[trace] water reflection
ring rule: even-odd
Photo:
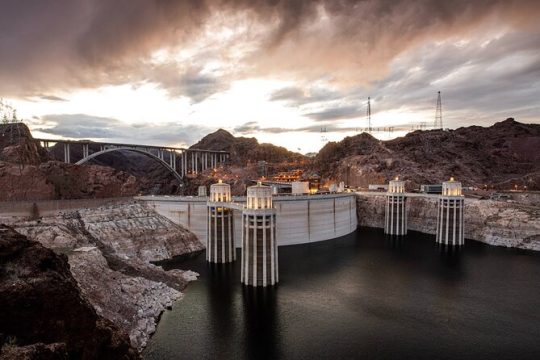
[[[403,250],[404,245],[405,241],[405,236],[399,235],[391,235],[385,234],[385,242],[389,248],[391,248],[397,250]]]
[[[279,354],[280,339],[279,338],[279,327],[277,304],[278,287],[257,288],[246,286],[242,286],[242,294],[245,323],[246,340],[245,355],[245,359],[276,359]]]
[[[240,282],[240,261],[222,265],[206,265],[204,252],[193,258],[169,262],[163,267],[195,270],[201,274],[200,280],[188,286],[185,298],[177,303],[171,312],[165,312],[156,332],[143,355],[144,359],[273,359],[426,358],[470,359],[477,358],[540,358],[540,344],[538,340],[540,285],[540,256],[535,253],[492,247],[469,240],[463,248],[435,244],[435,237],[412,232],[403,237],[385,237],[382,230],[362,228],[356,234],[331,241],[279,248],[280,282],[276,288],[255,288],[242,286]]]
[[[447,266],[456,267],[459,265],[462,253],[465,245],[455,245],[441,244],[437,244],[438,249],[440,257]]]
[[[232,339],[235,333],[234,328],[235,324],[232,320],[238,316],[236,307],[234,305],[234,294],[230,289],[234,284],[233,280],[235,272],[235,267],[234,263],[218,264],[207,263],[208,289],[207,295],[209,300],[209,318],[212,320],[208,330],[210,337],[221,340],[215,342],[214,351],[216,356],[225,352],[231,345],[234,339]]]

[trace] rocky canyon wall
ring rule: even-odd
[[[531,205],[488,200],[465,199],[465,238],[480,241],[491,245],[512,247],[540,251],[540,207]],[[437,200],[433,198],[408,198],[408,229],[435,235],[437,219]],[[357,213],[359,226],[384,228],[385,196],[377,195],[368,196],[357,195]]]
[[[10,227],[0,226],[0,359],[138,359],[136,351],[131,347],[128,337],[112,322],[99,316],[89,302],[83,297],[75,279],[71,273],[67,258],[18,233]]]
[[[122,203],[112,204],[92,209],[68,210],[55,216],[39,218],[35,220],[13,219],[11,224],[18,232],[56,252],[67,256],[71,272],[84,296],[94,308],[97,314],[110,321],[128,335],[132,346],[140,350],[145,346],[150,336],[155,330],[157,320],[164,309],[171,307],[174,302],[182,296],[181,292],[190,280],[196,279],[196,273],[177,270],[165,271],[149,262],[163,260],[205,248],[191,232],[161,216],[143,204],[130,200]]]

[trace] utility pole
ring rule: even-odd
[[[366,115],[368,123],[368,133],[370,133],[370,135],[372,131],[371,124],[371,110],[370,101],[370,97],[368,97],[367,108]]]
[[[437,99],[436,110],[435,118],[434,129],[443,129],[442,109],[441,91],[438,91],[438,95]]]

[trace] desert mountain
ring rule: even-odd
[[[449,130],[415,131],[402,137],[387,141],[380,141],[365,133],[346,138],[339,142],[331,142],[322,148],[314,160],[314,166],[323,176],[345,181],[351,186],[366,186],[371,183],[384,183],[396,176],[408,181],[409,185],[414,188],[423,183],[439,183],[453,176],[467,185],[482,187],[486,185],[496,188],[507,189],[515,185],[526,186],[530,189],[540,189],[540,124],[522,124],[510,118],[489,127],[472,126]]]
[[[239,165],[243,165],[249,162],[254,162],[262,160],[272,163],[276,163],[296,161],[306,158],[301,154],[292,152],[282,147],[266,143],[259,143],[256,138],[236,137],[224,129],[220,129],[202,138],[198,143],[190,147],[192,149],[207,149],[223,151],[228,151],[231,155],[231,163]]]

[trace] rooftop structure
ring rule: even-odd
[[[210,187],[210,197],[209,201],[214,202],[230,202],[231,200],[231,190],[230,185],[222,182],[222,180],[219,180],[218,183],[212,184]]]
[[[258,184],[247,188],[247,198],[246,209],[272,209],[272,191],[271,187],[262,185],[259,181]]]
[[[405,191],[405,182],[396,177],[394,180],[389,181],[388,190],[386,190],[390,193],[404,193]]]
[[[445,196],[462,196],[462,186],[461,182],[456,182],[452,176],[449,181],[445,182],[443,182],[442,187],[442,195]]]

